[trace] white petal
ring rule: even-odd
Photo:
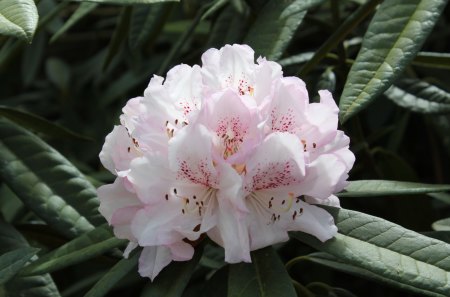
[[[194,254],[194,248],[190,244],[183,241],[179,241],[179,242],[172,244],[168,246],[171,252],[172,257],[174,261],[186,261],[191,260]]]
[[[144,277],[149,277],[153,281],[155,277],[159,274],[161,270],[169,264],[172,260],[171,252],[169,248],[164,246],[152,246],[148,247],[144,247],[141,253],[139,260],[139,274]]]
[[[339,208],[341,207],[340,204],[339,198],[334,195],[330,195],[330,196],[324,199],[317,199],[313,197],[309,196],[305,196],[305,201],[311,204],[318,204],[336,207]]]
[[[316,206],[307,204],[302,201],[300,201],[301,208],[303,208],[302,214],[296,217],[293,225],[290,226],[289,231],[302,231],[306,233],[310,234],[314,236],[323,242],[335,236],[337,232],[337,227],[335,226],[333,217],[329,213],[323,209]]]
[[[130,241],[123,253],[123,257],[127,259],[128,259],[128,258],[130,254],[134,249],[138,247],[138,244],[135,242]]]
[[[168,195],[176,176],[169,170],[167,158],[163,155],[157,154],[148,154],[144,157],[136,158],[131,162],[130,171],[128,174],[128,179],[136,192],[139,199],[145,203],[150,204],[165,200],[166,193]]]
[[[128,101],[123,109],[122,108],[123,113],[120,117],[121,122],[123,126],[127,128],[127,129],[130,134],[132,133],[134,129],[136,124],[135,122],[138,117],[146,112],[146,108],[145,107],[140,101],[144,98],[142,97],[138,97],[128,100]]]
[[[136,150],[134,145],[124,126],[115,126],[112,132],[107,135],[101,152],[99,156],[102,163],[104,167],[108,169],[112,173],[117,175],[117,172],[129,170],[129,165],[132,159],[136,158],[139,154]]]
[[[189,125],[183,129],[175,136],[170,140],[169,147],[169,160],[171,169],[178,174],[177,178],[208,187],[215,187],[217,184],[217,173],[213,164],[212,153],[212,135],[203,125]]]
[[[256,149],[246,165],[245,187],[246,193],[248,193],[264,189],[268,189],[291,186],[298,184],[305,175],[305,163],[303,153],[303,149],[298,138],[293,134],[277,132],[269,134],[260,146]]]
[[[124,208],[132,206],[138,206],[142,205],[142,204],[135,194],[131,193],[124,188],[123,184],[123,180],[117,177],[113,184],[108,184],[102,186],[97,189],[97,194],[99,198],[100,202],[99,211],[106,219],[110,224],[114,213],[118,210]]]

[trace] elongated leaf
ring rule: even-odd
[[[17,37],[26,41],[31,42],[38,23],[38,14],[36,6],[33,0],[2,0],[0,3],[0,34],[8,35]]]
[[[202,246],[197,247],[194,255],[192,259],[188,261],[178,262],[172,262],[168,267],[164,268],[151,284],[148,285],[144,290],[141,297],[158,297],[162,296],[167,297],[181,297],[183,292],[187,285],[201,257],[203,251]]]
[[[163,27],[164,21],[167,17],[172,7],[171,3],[162,3],[149,6],[140,6],[134,7],[132,12],[130,24],[129,35],[129,44],[131,49],[135,50],[141,47],[151,36],[155,36]]]
[[[261,296],[259,290],[258,280],[256,275],[255,266],[251,263],[240,263],[234,264],[229,266],[228,281],[228,297],[238,297],[253,296],[257,297]]]
[[[340,197],[369,197],[378,196],[401,195],[408,195],[423,194],[435,192],[442,192],[450,190],[450,185],[444,184],[428,184],[408,182],[381,180],[362,180],[358,181],[350,181],[350,184],[345,188],[343,192],[336,194]]]
[[[116,55],[119,51],[121,46],[127,35],[128,30],[130,23],[132,7],[124,7],[119,15],[117,24],[109,45],[108,48],[108,52],[103,65],[103,69],[105,70]]]
[[[278,60],[281,56],[291,40],[295,32],[301,23],[308,9],[314,6],[321,4],[324,0],[300,0],[288,1],[270,0],[264,6],[259,13],[256,20],[250,29],[245,39],[245,43],[250,45],[255,51],[257,56],[261,55],[271,60]]]
[[[419,52],[413,61],[413,65],[432,68],[446,69],[450,69],[450,55],[449,53],[445,53],[423,52]]]
[[[241,43],[244,37],[247,25],[247,15],[243,14],[237,14],[236,10],[230,5],[227,5],[220,13],[215,20],[210,32],[207,47],[220,47],[226,44]],[[207,11],[205,15],[208,13]]]
[[[437,221],[432,224],[432,228],[437,231],[450,231],[450,218],[446,218]]]
[[[78,140],[82,140],[86,141],[91,139],[84,136],[76,133],[64,127],[49,121],[41,117],[21,110],[8,107],[0,105],[0,115],[20,125],[36,132],[39,132],[49,136],[56,137],[60,137]]]
[[[81,3],[79,7],[77,9],[64,24],[51,38],[50,41],[51,43],[54,42],[72,27],[79,21],[84,17],[94,10],[98,5],[97,3],[93,3],[85,2],[86,3]]]
[[[433,296],[450,296],[450,245],[445,243],[406,229],[400,226],[376,217],[350,210],[325,207],[334,216],[339,232],[336,237],[324,243],[309,235],[302,233],[292,233],[293,237],[302,241],[324,252],[328,253],[347,264],[363,269],[384,279],[390,279],[392,284],[399,288],[409,290],[413,292]]]
[[[445,5],[446,0],[386,0],[380,6],[371,22],[363,40],[362,47],[351,69],[344,87],[340,102],[340,119],[342,123],[361,110],[390,87],[392,83],[402,72],[415,56],[431,31]]]
[[[76,238],[53,251],[43,256],[39,259],[23,269],[20,274],[24,276],[41,274],[58,270],[68,266],[82,262],[102,254],[107,251],[120,246],[124,245],[127,241],[115,238],[108,226],[103,225],[91,231]]]
[[[12,278],[39,250],[34,248],[28,247],[23,247],[0,255],[0,285],[2,285]]]
[[[397,282],[390,279],[377,274],[373,273],[369,271],[347,263],[337,258],[330,254],[321,252],[319,252],[308,255],[308,260],[328,267],[334,269],[341,271],[363,278],[380,282],[389,285],[393,286],[397,286],[398,284]],[[420,291],[415,291],[418,293],[423,293]]]
[[[98,211],[98,201],[95,188],[87,180],[72,164],[56,151],[36,136],[8,121],[0,119],[0,170],[0,177],[21,200],[28,207],[59,232],[69,237],[75,237],[94,228],[90,221],[94,224],[98,224],[104,221]]]
[[[397,82],[386,91],[385,94],[388,98],[398,105],[414,112],[425,113],[450,113],[450,93],[447,92],[437,87],[426,82],[415,79],[405,79]]]
[[[259,287],[260,295],[262,297],[278,297],[276,296],[292,297],[297,296],[291,280],[283,264],[274,250],[271,246],[258,250],[252,252],[252,261],[254,264]]]
[[[178,2],[181,0],[71,0],[69,1],[82,2],[91,2],[109,4],[129,5],[138,4],[151,4],[163,2]]]
[[[22,79],[25,87],[31,85],[34,81],[42,62],[47,42],[47,37],[45,33],[37,34],[34,39],[32,44],[25,48],[23,57],[21,65],[22,75]]]
[[[92,289],[88,291],[84,297],[99,297],[104,296],[113,288],[115,284],[128,274],[132,269],[136,268],[138,261],[139,253],[135,253],[133,256],[128,259],[122,259],[103,276],[95,285]]]
[[[49,274],[47,274],[29,277],[22,277],[17,275],[8,281],[7,283],[0,287],[0,293],[4,294],[1,296],[22,296],[45,297],[60,297],[58,290]],[[4,253],[17,250],[30,249],[30,247],[27,242],[18,231],[13,228],[12,226],[7,224],[0,219],[0,254],[4,254]],[[35,255],[32,259],[37,259]]]

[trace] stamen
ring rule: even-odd
[[[168,200],[169,196],[168,198],[168,194],[165,194],[165,200]]]

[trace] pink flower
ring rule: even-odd
[[[113,227],[116,236],[131,241],[124,255],[138,246],[144,247],[140,257],[139,273],[152,279],[171,261],[183,261],[191,259],[194,251],[192,244],[206,235],[225,249],[225,260],[230,263],[251,262],[250,251],[288,240],[288,231],[301,231],[311,234],[324,242],[338,232],[331,215],[314,204],[339,206],[339,200],[333,194],[343,189],[355,158],[349,149],[349,140],[342,131],[337,130],[338,109],[329,91],[320,91],[320,103],[310,103],[304,82],[294,77],[283,77],[279,64],[260,58],[254,63],[254,51],[246,45],[227,45],[219,50],[210,48],[202,57],[203,66],[178,65],[169,71],[165,80],[157,75],[152,78],[142,97],[131,99],[124,108],[121,121],[106,138],[100,157],[104,166],[118,177],[113,184],[102,186],[98,190],[101,205],[99,210]]]

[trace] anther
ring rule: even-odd
[[[313,148],[316,148],[317,145],[315,144],[317,143],[313,143]]]
[[[294,211],[292,218],[294,221],[297,215],[297,211]]]
[[[127,149],[128,153],[130,153],[131,148],[129,146]]]
[[[182,210],[182,214],[185,214],[185,210],[183,208]]]
[[[168,198],[168,194],[165,194],[165,199],[168,200],[169,196]]]
[[[174,190],[173,189],[175,196],[177,193],[177,189],[175,187]]]

